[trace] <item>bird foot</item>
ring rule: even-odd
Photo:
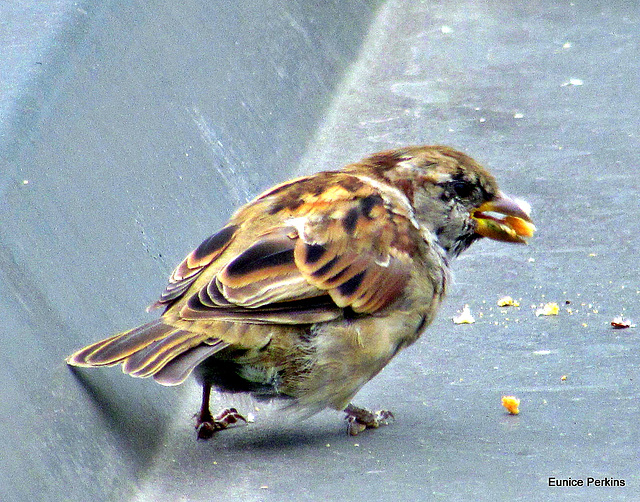
[[[348,434],[354,436],[368,428],[377,428],[382,425],[388,425],[394,418],[392,412],[385,410],[381,410],[374,412],[349,404],[344,410],[347,415],[346,419],[348,423],[347,430]]]
[[[239,413],[235,408],[230,408],[224,410],[214,417],[211,414],[208,410],[195,415],[197,417],[195,426],[198,440],[208,440],[217,432],[225,429],[235,424],[240,420],[247,423],[246,418]]]

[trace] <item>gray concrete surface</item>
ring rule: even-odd
[[[184,2],[22,2],[24,9],[1,3],[0,209],[1,423],[0,500],[45,500],[258,500],[639,500],[639,328],[612,330],[610,321],[621,313],[640,322],[638,127],[640,123],[640,9],[632,2],[496,2],[395,0],[386,2],[245,2],[233,8],[226,2],[192,0]],[[303,422],[247,400],[232,403],[255,414],[255,423],[229,430],[209,442],[196,442],[190,420],[200,398],[194,383],[173,389],[123,376],[117,369],[70,372],[63,358],[81,345],[150,319],[143,309],[157,297],[170,270],[186,253],[222,224],[235,207],[269,185],[300,172],[336,167],[369,152],[410,143],[446,143],[466,151],[492,170],[506,190],[530,201],[539,231],[529,247],[480,242],[456,263],[456,283],[439,318],[417,344],[403,353],[357,396],[358,405],[391,408],[398,419],[391,426],[347,438],[341,416],[327,411]],[[624,479],[626,487],[549,487],[549,479]],[[521,415],[509,417],[499,405],[503,393],[522,398]],[[458,327],[450,319],[468,303],[478,322]],[[536,317],[534,308],[554,300],[560,306],[558,317]],[[505,293],[519,300],[520,308],[500,309],[495,303]],[[228,397],[216,396],[216,405],[232,404]]]

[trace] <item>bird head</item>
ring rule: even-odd
[[[457,256],[479,238],[484,237],[509,243],[526,243],[536,230],[530,216],[530,206],[524,201],[507,196],[500,190],[494,177],[474,160],[465,154],[446,146],[416,146],[377,154],[364,161],[375,168],[376,174],[404,193],[413,208],[415,217],[420,227],[434,235],[439,245],[451,256]]]

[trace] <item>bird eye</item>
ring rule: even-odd
[[[472,194],[474,190],[474,186],[470,183],[460,180],[454,180],[451,185],[456,195],[461,198],[467,198]]]

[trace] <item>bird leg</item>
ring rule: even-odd
[[[377,428],[381,425],[387,425],[394,417],[390,411],[384,410],[373,412],[363,408],[357,407],[350,403],[343,411],[347,414],[346,419],[348,421],[347,434],[354,436],[368,428]]]
[[[209,404],[211,391],[211,384],[207,383],[203,383],[203,393],[201,409],[196,415],[196,427],[197,439],[206,440],[210,439],[216,432],[225,429],[241,420],[246,423],[248,421],[234,408],[230,408],[224,410],[214,417],[211,413]]]

